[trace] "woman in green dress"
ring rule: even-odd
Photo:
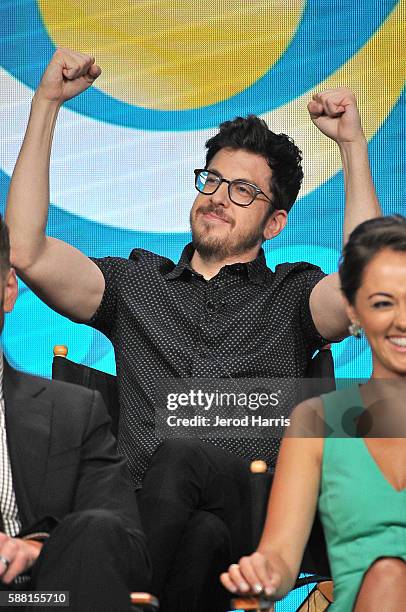
[[[234,564],[221,576],[222,584],[233,593],[250,594],[266,593],[273,600],[281,599],[293,587],[318,504],[325,532],[334,586],[334,602],[330,609],[335,612],[398,612],[406,609],[406,291],[406,217],[394,216],[369,220],[355,229],[345,247],[339,271],[341,285],[351,323],[349,332],[358,337],[362,328],[371,348],[373,363],[372,378],[364,385],[357,385],[306,401],[297,406],[292,416],[292,426],[281,446],[263,534],[256,552]]]

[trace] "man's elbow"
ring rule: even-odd
[[[11,266],[15,269],[18,274],[23,276],[27,274],[34,263],[36,259],[35,255],[28,249],[21,247],[16,247],[11,245],[10,250],[10,262]]]
[[[10,264],[20,276],[29,276],[30,272],[34,265],[38,264],[44,250],[45,244],[45,240],[37,244],[31,244],[23,239],[14,239],[12,233],[10,233]]]
[[[316,326],[320,334],[321,335],[332,343],[338,343],[348,337],[349,333],[349,329],[348,329],[350,322],[345,313],[341,311],[330,312],[330,316],[320,316]]]

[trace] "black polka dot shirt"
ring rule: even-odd
[[[104,274],[106,287],[100,306],[89,324],[103,332],[112,342],[115,352],[121,409],[118,442],[118,450],[127,457],[134,485],[138,486],[159,442],[154,432],[154,397],[157,378],[203,378],[271,378],[302,377],[313,352],[328,342],[317,333],[310,313],[309,299],[312,289],[325,275],[317,266],[303,262],[280,264],[273,272],[267,267],[263,250],[253,262],[224,266],[215,277],[207,281],[190,267],[193,246],[187,244],[177,265],[163,256],[135,248],[128,259],[109,257],[94,260]],[[274,438],[260,440],[228,438],[211,441],[234,453],[252,459],[262,458],[273,465],[278,449],[278,440]]]

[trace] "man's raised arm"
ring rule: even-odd
[[[345,205],[343,235],[344,246],[351,232],[361,223],[382,214],[371,175],[368,156],[368,146],[363,131],[355,97],[347,87],[315,94],[308,106],[311,119],[321,132],[336,142],[340,151],[343,167],[345,190]],[[345,303],[341,293],[338,272],[327,276],[314,287],[310,297],[310,307],[315,325],[321,335],[332,340],[340,339],[348,335],[348,319],[345,308]]]
[[[79,321],[88,321],[99,306],[104,290],[104,278],[102,272],[88,257],[68,244],[45,235],[49,205],[49,167],[53,133],[60,106],[67,100],[85,91],[102,72],[92,57],[64,49],[57,49],[43,76],[33,99],[29,121],[24,140],[11,180],[6,209],[6,221],[9,227],[11,247],[11,262],[21,277],[46,303],[59,312]]]

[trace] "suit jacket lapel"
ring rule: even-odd
[[[36,522],[37,518],[35,512],[38,502],[41,485],[45,476],[47,459],[49,450],[50,433],[53,407],[50,402],[41,397],[45,388],[41,380],[19,373],[4,362],[4,372],[3,387],[8,445],[10,459],[13,478],[13,482],[20,519],[24,528]]]

